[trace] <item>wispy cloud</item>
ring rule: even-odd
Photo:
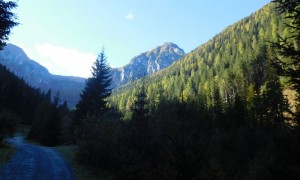
[[[44,62],[46,62],[50,72],[55,73],[53,74],[68,75],[86,77],[90,76],[90,73],[91,67],[96,58],[96,56],[90,53],[79,52],[78,50],[62,47],[49,44],[43,44],[39,45],[35,46],[36,51],[40,54],[42,58],[45,58]]]
[[[131,21],[134,20],[134,15],[131,11],[129,12],[128,13],[125,17],[126,19]]]

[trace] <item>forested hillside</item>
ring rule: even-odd
[[[221,33],[216,36],[190,53],[182,60],[177,62],[170,67],[147,78],[146,79],[147,96],[151,102],[157,102],[162,98],[169,100],[178,100],[183,97],[184,101],[191,101],[204,100],[208,107],[213,106],[213,97],[214,91],[218,91],[222,100],[228,104],[233,103],[237,95],[246,99],[251,99],[252,93],[259,90],[264,84],[266,80],[266,67],[268,56],[273,52],[267,52],[271,42],[276,40],[277,34],[286,34],[288,29],[284,28],[284,17],[277,12],[274,4],[270,4],[248,17],[228,27]],[[137,87],[142,81],[122,87],[114,92],[112,99],[112,104],[125,111],[128,111],[133,102]]]
[[[59,100],[59,96],[58,93],[52,101],[50,89],[47,93],[42,93],[41,90],[31,87],[22,79],[20,79],[11,72],[4,66],[0,64],[0,130],[1,128],[0,137],[0,144],[8,135],[13,133],[16,129],[18,125],[32,125],[28,137],[48,145],[56,145],[63,141],[62,130],[62,117],[66,117],[68,110],[67,105]]]

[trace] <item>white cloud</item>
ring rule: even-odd
[[[42,44],[40,45],[36,45],[35,48],[37,52],[42,56],[40,57],[45,59],[43,60],[45,64],[51,73],[62,75],[70,75],[75,76],[86,77],[90,76],[91,72],[91,67],[93,63],[96,59],[96,56],[90,53],[86,53],[80,52],[74,49],[67,48],[53,45],[49,44]]]
[[[130,21],[134,20],[134,14],[131,12],[130,12],[124,17],[128,20],[132,20]]]

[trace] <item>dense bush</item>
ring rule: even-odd
[[[82,119],[82,128],[77,131],[80,135],[78,141],[78,148],[79,146],[78,152],[79,158],[82,162],[87,163],[91,165],[96,166],[102,169],[113,169],[118,162],[116,157],[118,153],[117,152],[119,148],[118,146],[119,142],[118,142],[120,123],[121,122],[118,114],[110,112],[100,117],[93,116],[91,117],[88,116]]]

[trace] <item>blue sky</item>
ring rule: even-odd
[[[189,52],[207,41],[230,25],[247,16],[259,9],[271,1],[269,0],[83,0],[45,0],[41,1],[33,0],[18,0],[18,7],[15,11],[19,19],[20,25],[14,28],[10,37],[10,42],[23,48],[30,58],[47,67],[51,73],[65,75],[69,75],[87,77],[90,73],[90,68],[96,57],[104,46],[108,62],[114,67],[120,67],[126,64],[135,56],[141,53],[152,49],[166,42],[172,42],[176,44],[187,52]]]

